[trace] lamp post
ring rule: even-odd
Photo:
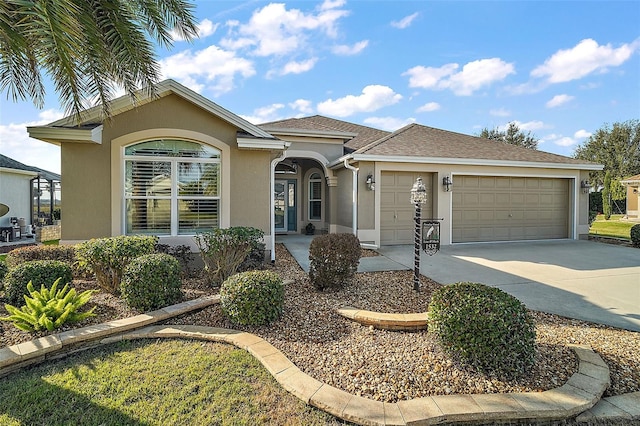
[[[419,291],[420,282],[419,279],[420,253],[420,244],[421,240],[420,235],[421,206],[427,201],[427,196],[426,189],[422,181],[421,177],[418,177],[411,190],[410,202],[414,205],[415,209],[414,222],[415,220],[414,235],[414,269],[413,286],[415,291]]]

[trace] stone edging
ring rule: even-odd
[[[307,403],[340,418],[360,424],[401,425],[466,422],[473,421],[557,420],[569,418],[592,408],[599,400],[609,383],[609,369],[600,356],[586,346],[569,345],[579,358],[579,369],[562,387],[543,392],[500,394],[453,395],[440,395],[390,403],[376,401],[350,394],[312,378],[297,367],[280,351],[262,338],[250,333],[227,329],[199,326],[160,325],[155,327],[148,325],[190,311],[200,309],[219,302],[218,295],[190,301],[133,317],[69,331],[0,349],[0,377],[27,365],[66,355],[80,344],[98,341],[102,344],[131,339],[164,337],[171,338],[189,338],[229,343],[248,351],[270,372],[283,388]]]
[[[415,331],[428,328],[429,316],[427,312],[421,313],[399,314],[378,312],[363,310],[347,306],[337,309],[337,313],[345,318],[350,319],[360,324],[380,329],[402,331]]]

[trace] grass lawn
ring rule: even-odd
[[[75,425],[196,425],[217,424],[250,425],[257,424],[299,424],[312,425],[341,424],[332,416],[308,406],[282,389],[261,364],[245,351],[232,346],[208,342],[177,340],[140,340],[103,346],[15,373],[0,380],[0,424],[10,426],[38,424]]]
[[[620,221],[622,215],[612,215],[609,220],[605,220],[604,215],[598,215],[592,224],[590,230],[590,235],[596,235],[614,237],[630,240],[630,229],[636,222]]]

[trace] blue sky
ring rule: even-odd
[[[576,146],[604,124],[640,118],[640,2],[592,1],[492,1],[346,1],[338,0],[283,2],[196,1],[196,13],[200,28],[200,38],[193,42],[175,40],[172,50],[158,49],[163,76],[174,79],[253,123],[318,114],[392,131],[412,122],[467,134],[478,134],[483,127],[501,127],[512,121],[541,140],[538,149],[571,156]],[[48,123],[62,116],[57,96],[50,87],[44,109],[40,111],[27,102],[12,103],[3,92],[0,102],[0,152],[21,162],[59,173],[59,148],[27,137],[25,126]]]

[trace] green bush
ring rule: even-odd
[[[64,262],[53,260],[40,260],[23,263],[9,270],[4,279],[4,283],[5,297],[9,303],[19,306],[24,304],[23,296],[28,294],[27,285],[30,281],[35,286],[50,286],[59,278],[65,283],[70,283],[72,280],[72,271],[70,266]]]
[[[72,269],[75,277],[80,275],[76,263],[75,245],[39,245],[35,246],[30,246],[14,249],[7,254],[6,262],[10,269],[20,264],[32,261],[41,260],[57,260],[68,264]]]
[[[167,254],[172,256],[178,260],[181,268],[182,276],[187,277],[191,276],[191,272],[190,265],[192,260],[194,256],[191,249],[188,245],[181,245],[173,246],[166,244],[162,244],[156,243],[155,248],[155,253],[162,253]]]
[[[631,227],[630,232],[630,236],[632,243],[634,247],[640,247],[640,224],[636,224]]]
[[[195,239],[204,263],[204,274],[211,285],[219,285],[232,275],[239,271],[243,264],[251,261],[252,257],[256,257],[259,252],[263,251],[262,240],[265,234],[261,230],[249,227],[232,227],[224,229],[217,229],[197,235]]]
[[[352,280],[357,270],[361,253],[360,243],[356,235],[345,233],[339,234],[328,234],[317,237],[312,240],[309,250],[309,258],[310,262],[309,273],[309,277],[312,285],[319,290],[340,288],[349,284]]]
[[[4,278],[8,272],[9,269],[5,262],[0,261],[0,289],[1,291],[3,287],[2,282]]]
[[[260,325],[267,324],[278,318],[282,313],[284,305],[284,288],[282,280],[277,274],[269,271],[249,271],[234,275],[223,282],[220,291],[220,302],[223,313],[235,324],[246,325]]]
[[[117,236],[108,238],[92,239],[76,246],[76,255],[80,266],[88,269],[95,274],[97,284],[105,291],[116,294],[119,290],[124,268],[134,259],[140,256],[153,253],[157,238],[153,236]]]
[[[170,255],[162,253],[154,253],[135,258],[124,268],[120,289],[123,298],[129,306],[140,310],[147,311],[161,308],[176,303],[182,296],[180,288],[181,284],[179,261]]]
[[[94,307],[86,312],[77,312],[80,308],[88,302],[95,290],[88,290],[79,294],[67,284],[61,289],[56,289],[61,280],[59,277],[48,290],[43,284],[39,292],[35,290],[31,281],[27,285],[27,290],[32,297],[24,296],[25,304],[21,309],[8,304],[4,305],[10,316],[0,318],[0,320],[13,322],[16,327],[22,330],[30,332],[44,330],[51,331],[61,327],[64,323],[79,322],[93,315]]]
[[[517,377],[525,373],[533,365],[535,357],[535,325],[532,317],[523,304],[517,299],[499,289],[476,283],[462,282],[441,287],[433,293],[429,308],[430,318],[429,331],[435,333],[445,351],[462,362],[484,372],[491,372],[508,377]]]

